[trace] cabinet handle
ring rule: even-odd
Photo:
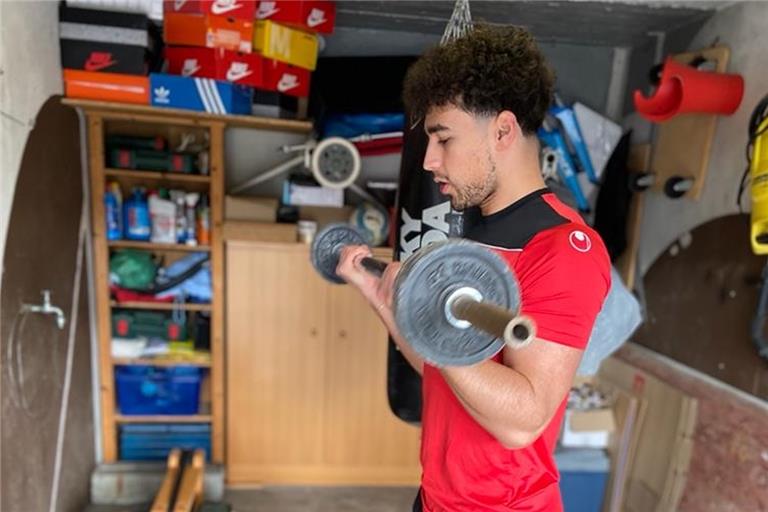
[[[339,337],[342,338],[346,338],[347,336],[347,332],[345,330],[341,330],[340,332],[339,330]]]
[[[316,337],[318,333],[317,329],[316,328],[312,328],[310,331],[310,336],[312,337]]]

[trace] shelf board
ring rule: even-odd
[[[202,414],[200,415],[154,415],[144,416],[122,415],[115,415],[115,421],[120,424],[143,423],[202,423],[211,422],[212,416],[208,414]]]
[[[172,244],[145,242],[141,241],[121,240],[116,240],[112,241],[108,241],[108,247],[113,248],[133,248],[151,250],[179,251],[184,252],[209,252],[212,248],[208,245],[199,245],[193,246],[182,244]]]
[[[105,176],[130,178],[137,180],[149,180],[173,182],[186,183],[195,183],[208,184],[212,181],[210,175],[188,174],[177,172],[170,172],[143,170],[136,170],[113,168],[105,168]]]
[[[291,120],[247,115],[228,115],[212,114],[190,110],[154,107],[152,106],[68,98],[63,98],[62,103],[70,106],[82,108],[87,111],[100,112],[107,114],[111,112],[126,115],[148,115],[160,118],[167,118],[172,125],[172,118],[181,118],[202,122],[223,122],[229,126],[260,129],[306,133],[311,132],[313,127],[312,122],[308,121]]]
[[[183,304],[174,303],[160,303],[133,301],[123,302],[111,301],[109,305],[113,308],[134,309],[142,309],[168,311],[180,310],[185,311],[208,312],[212,311],[212,304],[182,303]]]
[[[191,366],[203,368],[207,368],[211,367],[211,361],[189,361],[169,359],[161,359],[147,358],[143,359],[137,358],[112,358],[113,365],[118,366],[147,366],[166,367],[187,366]]]

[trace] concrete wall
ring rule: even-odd
[[[51,95],[61,93],[62,88],[57,26],[58,20],[57,2],[51,0],[30,2],[9,0],[2,0],[0,4],[0,261],[4,252],[8,224],[21,157],[27,137],[34,123],[35,116],[42,105]]]
[[[768,2],[742,2],[729,7],[715,14],[698,32],[689,45],[690,50],[707,46],[716,40],[731,47],[731,58],[728,68],[729,72],[740,73],[745,79],[745,92],[743,101],[737,112],[729,117],[720,117],[717,124],[705,185],[701,198],[697,201],[687,199],[671,200],[659,194],[651,193],[646,195],[645,210],[641,233],[639,264],[643,273],[650,267],[662,251],[683,234],[706,221],[728,214],[737,213],[736,199],[739,180],[746,166],[745,152],[747,124],[752,111],[758,102],[768,91],[768,74],[766,70],[766,55],[768,51],[768,33],[765,29],[765,22],[768,18]],[[748,190],[743,199],[746,209],[750,209]]]

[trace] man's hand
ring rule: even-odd
[[[400,268],[400,262],[395,262],[388,264],[381,278],[375,276],[363,268],[361,260],[372,255],[369,247],[361,245],[348,245],[341,249],[339,261],[336,271],[338,275],[348,283],[356,287],[371,305],[380,313],[382,309],[391,310],[395,279]]]

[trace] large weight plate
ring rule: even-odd
[[[363,235],[350,226],[343,224],[331,224],[319,232],[314,238],[311,247],[310,255],[312,264],[319,274],[325,279],[333,283],[341,284],[346,282],[336,274],[336,268],[338,265],[341,248],[345,245],[368,245]]]
[[[406,260],[398,274],[395,286],[394,309],[396,320],[401,333],[415,351],[432,364],[439,366],[460,366],[474,364],[492,357],[504,347],[504,341],[473,327],[461,329],[451,325],[445,316],[445,301],[452,292],[463,287],[472,287],[482,294],[483,300],[514,311],[519,309],[520,301],[519,286],[509,266],[499,255],[477,244],[464,240],[450,240],[431,244]]]

